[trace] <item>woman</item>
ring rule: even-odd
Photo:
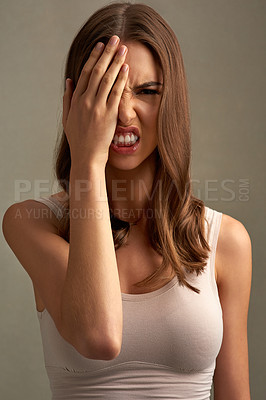
[[[15,203],[4,213],[3,228],[5,238],[32,280],[43,341],[45,363],[54,399],[100,398],[105,399],[153,398],[168,399],[209,399],[212,382],[215,400],[250,400],[247,335],[247,320],[251,280],[251,242],[245,227],[236,219],[204,206],[203,202],[192,195],[190,176],[190,132],[186,82],[181,53],[174,32],[153,9],[143,4],[113,3],[95,12],[83,26],[71,45],[65,70],[66,86],[63,101],[62,136],[56,155],[56,172],[62,191],[49,197]]]

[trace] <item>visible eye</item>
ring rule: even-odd
[[[137,94],[145,94],[150,95],[159,94],[159,91],[157,90],[147,89],[143,89]]]

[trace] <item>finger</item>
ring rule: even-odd
[[[68,116],[71,103],[72,91],[72,80],[68,78],[66,81],[66,87],[65,92],[63,98],[63,112],[62,121],[64,129],[65,129],[67,118]]]
[[[100,83],[107,70],[107,69],[111,62],[117,50],[118,45],[120,40],[118,36],[113,35],[106,46],[106,47],[100,58],[92,70],[87,89],[86,96],[90,97],[92,100],[96,95],[99,88]]]
[[[113,108],[117,109],[119,105],[124,88],[128,77],[129,68],[127,64],[124,64],[121,69],[119,73],[117,81],[113,87],[110,94],[107,104],[107,107]]]
[[[107,100],[107,99],[118,75],[125,60],[127,54],[128,48],[124,45],[119,48],[119,49],[115,57],[113,62],[108,70],[102,79],[97,95],[98,101],[103,101],[105,105]]]
[[[90,77],[91,72],[98,60],[102,53],[104,48],[104,44],[100,42],[98,42],[92,51],[82,70],[77,83],[75,91],[75,96],[80,96],[86,91]]]

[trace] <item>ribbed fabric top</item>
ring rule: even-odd
[[[176,276],[164,286],[152,292],[143,294],[122,294],[123,316],[123,328],[122,347],[119,356],[112,360],[95,360],[85,358],[71,345],[61,337],[48,311],[37,312],[41,331],[45,364],[50,383],[53,400],[104,399],[108,400],[149,399],[160,399],[205,400],[209,399],[216,359],[222,343],[223,329],[222,311],[215,279],[215,254],[222,213],[205,206],[205,218],[207,237],[211,250],[205,272],[199,276],[187,274],[188,281],[200,290],[200,295],[180,285]],[[50,197],[35,199],[45,204],[60,218],[58,211],[59,203]]]

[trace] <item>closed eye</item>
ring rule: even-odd
[[[145,94],[150,95],[159,94],[159,91],[157,90],[147,89],[143,89],[139,92],[137,93],[140,94]]]

